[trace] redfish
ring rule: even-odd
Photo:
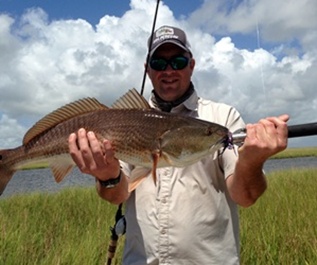
[[[147,168],[152,171],[153,178],[156,179],[156,168],[168,166],[183,167],[196,162],[222,147],[226,147],[231,144],[231,135],[227,127],[197,119],[159,111],[151,108],[146,100],[133,88],[113,104],[110,109],[93,98],[85,98],[66,105],[52,112],[40,120],[25,134],[22,145],[12,149],[0,150],[0,196],[15,172],[29,166],[45,162],[51,169],[56,181],[59,182],[72,170],[75,165],[69,154],[68,141],[69,135],[81,128],[94,132],[101,143],[105,139],[110,140],[115,151],[116,158],[133,165]],[[137,180],[132,178],[130,183],[133,188]]]

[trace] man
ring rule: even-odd
[[[82,172],[93,175],[97,180],[97,189],[100,196],[110,202],[118,204],[126,201],[126,211],[127,229],[123,263],[131,265],[156,264],[239,264],[239,230],[237,204],[246,207],[252,205],[266,189],[266,180],[262,170],[264,162],[272,155],[285,149],[287,145],[287,115],[262,119],[258,123],[245,125],[237,111],[230,106],[199,98],[191,81],[191,77],[195,66],[195,62],[185,33],[180,29],[164,25],[154,33],[153,38],[149,38],[150,52],[150,61],[147,73],[154,87],[150,101],[152,106],[161,110],[199,118],[224,125],[232,131],[243,127],[247,127],[247,136],[243,145],[237,152],[228,149],[222,154],[216,154],[184,168],[174,168],[170,167],[157,169],[157,182],[155,186],[151,177],[146,178],[134,191],[128,193],[128,180],[132,172],[139,169],[118,161],[109,141],[105,140],[103,149],[93,133],[80,128],[77,139],[75,134],[70,135],[69,140],[70,154]]]

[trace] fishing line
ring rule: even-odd
[[[263,64],[263,60],[261,56],[260,61],[260,67],[261,77],[262,89],[264,94],[265,100],[264,104],[265,104],[264,108],[266,113],[266,116],[268,116],[268,110],[267,105],[268,100],[266,87],[265,86],[264,77]],[[257,19],[256,23],[256,27],[257,41],[257,45],[258,49],[261,49],[260,36],[260,31],[258,21]]]
[[[148,65],[150,57],[150,52],[152,44],[154,31],[155,30],[155,26],[157,18],[158,11],[160,0],[157,0],[156,10],[155,11],[152,27],[150,41],[149,45],[148,50],[146,61],[146,63],[144,71],[142,84],[141,89],[141,93],[139,94],[143,95],[145,83],[147,71],[148,69]]]

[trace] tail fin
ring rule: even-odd
[[[5,156],[6,158],[6,153],[10,151],[8,150],[0,150],[0,196],[1,196],[7,185],[10,180],[15,172],[15,170],[13,170],[7,167],[7,166],[4,162]]]

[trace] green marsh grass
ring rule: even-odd
[[[312,169],[302,170],[295,169],[291,170],[274,172],[268,175],[268,189],[262,197],[252,207],[245,209],[240,209],[241,247],[242,264],[263,264],[267,265],[286,264],[303,264],[310,265],[317,264],[317,173],[316,169]]]
[[[39,264],[43,265],[60,264],[72,265],[81,264],[105,264],[108,243],[110,234],[109,227],[113,224],[116,207],[100,199],[94,188],[70,188],[54,194],[42,194],[38,193],[12,196],[0,200],[0,264]],[[241,245],[241,264],[248,265],[304,264],[309,265],[317,264],[317,175],[315,169],[305,170],[290,170],[272,173],[268,175],[268,189],[252,208],[240,209]],[[116,265],[121,264],[123,238],[120,238],[116,258],[112,263]]]
[[[301,148],[288,148],[281,152],[273,156],[272,159],[287,158],[306,157],[317,157],[317,147],[303,147]]]
[[[37,193],[26,195],[13,196],[0,201],[0,264],[39,264],[43,265],[62,264],[104,264],[106,257],[110,234],[110,228],[113,224],[116,207],[99,198],[94,188],[70,188],[54,194],[43,194]],[[120,254],[112,264],[120,264]],[[118,252],[121,252],[119,245]]]

